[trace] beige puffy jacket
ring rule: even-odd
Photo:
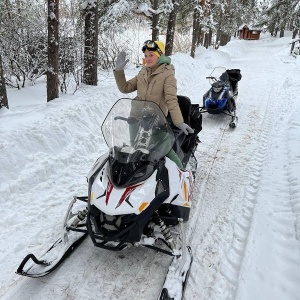
[[[123,70],[119,71],[114,71],[115,80],[119,89],[122,93],[129,93],[137,91],[137,99],[144,100],[152,101],[158,104],[166,117],[169,111],[174,125],[177,125],[184,122],[178,103],[177,96],[177,82],[175,76],[175,72],[174,65],[163,63],[152,70],[144,66],[138,74],[138,75],[126,82],[125,74]]]

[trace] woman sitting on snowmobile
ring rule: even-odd
[[[117,85],[120,91],[124,93],[129,93],[137,91],[137,99],[155,102],[161,109],[166,117],[169,111],[173,124],[187,135],[194,132],[194,131],[189,125],[184,122],[179,106],[177,96],[177,84],[175,76],[175,71],[170,58],[164,55],[165,47],[164,43],[160,41],[152,41],[148,40],[143,45],[142,50],[145,56],[145,65],[138,74],[138,75],[131,79],[126,81],[124,70],[126,63],[127,65],[126,54],[124,51],[120,52],[117,58],[114,74]],[[174,161],[178,166],[180,168],[184,168],[176,152],[172,149],[167,155],[167,157]]]

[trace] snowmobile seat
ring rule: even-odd
[[[190,127],[190,121],[191,107],[192,107],[190,98],[186,96],[178,95],[177,96],[177,97],[180,109],[185,123],[189,125]]]
[[[227,71],[226,69],[227,75],[228,73],[230,83],[232,87],[233,92],[234,94],[237,89],[238,81],[240,81],[242,77],[241,72],[240,74],[240,69],[228,69]]]
[[[190,98],[186,96],[177,95],[179,106],[183,116],[184,122],[194,129],[196,134],[198,134],[202,129],[202,115],[199,111],[199,104],[192,104]]]
[[[185,123],[189,125],[190,127],[194,129],[194,133],[187,135],[181,133],[179,140],[178,138],[179,145],[174,144],[173,147],[174,151],[182,158],[184,154],[179,155],[182,151],[186,153],[193,150],[196,146],[198,142],[197,134],[202,130],[202,115],[199,110],[199,104],[192,104],[190,98],[186,96],[177,95],[178,101],[182,114]]]
[[[182,150],[180,148],[186,138],[184,132],[177,128],[173,123],[171,118],[170,113],[168,113],[167,120],[170,126],[171,127],[175,137],[175,142],[173,145],[173,150],[177,153],[179,157],[183,156],[183,152],[181,155]],[[190,121],[190,117],[192,106],[190,99],[187,96],[177,95],[178,103],[185,123],[191,126]]]

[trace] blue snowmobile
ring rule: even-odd
[[[236,115],[236,101],[238,93],[238,81],[241,81],[242,76],[239,69],[226,69],[222,67],[216,67],[212,72],[206,79],[209,79],[209,83],[211,84],[211,88],[203,95],[203,105],[200,111],[201,113],[218,114],[225,114],[231,117],[231,120],[229,124],[230,128],[235,128],[237,124],[238,118]],[[221,75],[219,76],[216,75],[221,73]]]

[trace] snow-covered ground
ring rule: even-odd
[[[243,77],[239,84],[239,94],[237,104],[238,126],[234,129],[228,128],[229,117],[222,115],[204,115],[199,147],[197,152],[198,168],[191,217],[186,225],[187,239],[193,251],[194,259],[184,299],[300,300],[300,171],[300,60],[289,56],[291,34],[281,39],[265,34],[258,41],[233,40],[226,46],[217,50],[198,48],[195,60],[186,54],[178,53],[171,55],[178,81],[178,94],[189,96],[193,103],[201,103],[203,94],[210,87],[205,77],[209,75],[214,67],[239,68]],[[56,270],[48,276],[37,279],[26,278],[15,274],[18,265],[29,252],[37,255],[47,249],[58,236],[65,212],[73,195],[87,195],[86,175],[96,158],[107,149],[101,134],[101,125],[107,113],[116,100],[124,96],[118,91],[111,72],[100,74],[99,85],[95,87],[83,86],[73,95],[67,94],[56,100],[46,104],[45,82],[41,79],[36,85],[20,90],[8,90],[10,110],[0,109],[0,193],[1,197],[0,298],[4,300],[71,299],[99,299],[103,300],[120,299],[157,299],[170,258],[147,248],[130,248],[118,253],[106,251],[95,247],[89,238]],[[125,71],[128,79],[140,70],[132,65]]]

